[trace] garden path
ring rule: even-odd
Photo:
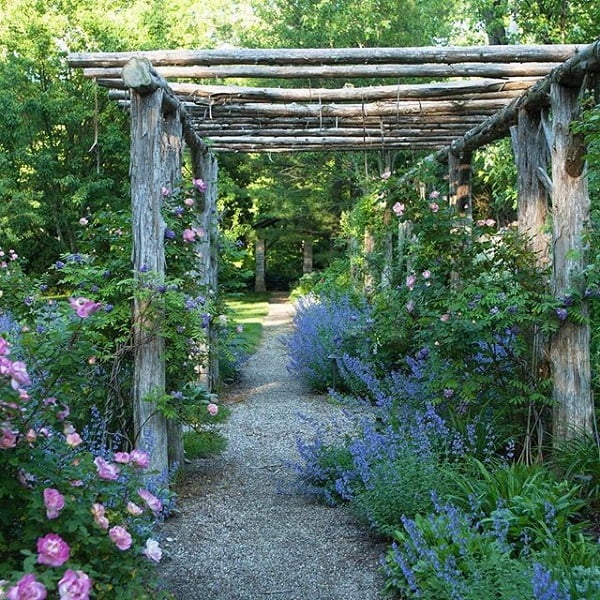
[[[165,557],[161,569],[168,588],[178,600],[255,600],[280,598],[287,600],[380,600],[383,582],[378,567],[384,546],[370,537],[367,528],[359,523],[343,508],[330,508],[289,492],[284,482],[290,480],[289,463],[297,460],[296,439],[301,434],[310,435],[312,428],[301,415],[322,421],[342,410],[311,393],[287,373],[285,349],[280,338],[291,326],[293,307],[283,296],[273,296],[264,325],[263,338],[258,350],[243,368],[242,382],[220,400],[231,403],[232,414],[223,430],[229,445],[221,457],[197,460],[187,466],[180,492],[177,514],[167,520],[163,527]]]

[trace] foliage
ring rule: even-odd
[[[156,598],[155,580],[150,563],[160,561],[161,552],[156,540],[151,537],[155,522],[165,509],[165,490],[141,471],[149,465],[149,456],[141,451],[111,453],[102,450],[102,439],[94,435],[80,436],[69,419],[69,408],[63,397],[44,396],[40,382],[32,386],[26,363],[9,357],[18,346],[12,347],[5,338],[0,338],[0,360],[2,379],[0,411],[0,498],[4,507],[0,517],[0,589],[11,594],[10,587],[37,588],[40,594],[27,596],[23,590],[16,597],[41,597],[40,585],[51,591],[59,588],[61,598],[68,597],[62,588],[70,578],[81,599],[88,598],[92,582],[94,598]]]
[[[204,431],[200,432],[194,431],[189,431],[184,433],[184,450],[186,458],[191,460],[199,458],[208,458],[222,453],[225,449],[227,445],[227,440],[219,431]]]

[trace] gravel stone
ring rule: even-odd
[[[283,297],[273,295],[264,324],[263,338],[258,350],[244,366],[241,383],[221,397],[222,402],[231,403],[232,415],[222,429],[229,442],[226,451],[219,457],[195,460],[186,467],[183,481],[179,486],[178,511],[162,525],[164,557],[160,569],[167,588],[179,600],[249,600],[272,599],[302,600],[382,600],[383,577],[378,571],[384,547],[345,507],[331,508],[314,502],[300,495],[291,493],[285,482],[292,480],[289,464],[298,460],[295,440],[304,433],[309,436],[314,430],[304,417],[321,422],[343,415],[341,408],[312,393],[287,373],[287,358],[281,336],[290,330],[294,307]]]

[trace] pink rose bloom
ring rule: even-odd
[[[129,501],[126,506],[126,508],[127,512],[133,516],[138,516],[142,514],[143,513],[143,509],[133,502]]]
[[[199,178],[197,179],[192,179],[192,184],[194,188],[201,192],[202,192],[206,191],[207,187],[206,183],[201,179]]]
[[[128,464],[130,461],[130,454],[126,452],[117,452],[114,454],[114,458],[115,462],[123,464]]]
[[[193,206],[195,202],[193,198],[192,198],[189,197],[184,199],[184,204],[189,207]]]
[[[3,427],[5,428],[0,428],[0,449],[9,449],[15,447],[17,443],[17,433],[7,427]]]
[[[5,339],[1,337],[0,338],[0,356],[6,356],[11,353],[10,352],[10,343]]]
[[[47,597],[47,592],[43,584],[37,581],[34,574],[26,574],[18,581],[16,585],[8,589],[6,596],[7,600],[45,600]]]
[[[144,500],[147,505],[152,511],[157,512],[162,509],[162,503],[159,499],[146,489],[138,489],[138,495]]]
[[[88,600],[92,585],[92,582],[89,576],[81,570],[74,571],[70,569],[67,569],[64,575],[58,582],[58,588],[60,600]]]
[[[26,366],[24,362],[16,361],[9,364],[8,369],[8,374],[11,378],[11,385],[14,390],[18,390],[22,386],[30,385],[31,382],[26,370]]]
[[[146,557],[158,563],[162,557],[162,551],[157,540],[150,538],[146,542],[145,548],[142,552]]]
[[[161,189],[161,194],[164,196],[168,196],[172,193],[171,192],[167,187],[163,186]]]
[[[88,224],[88,219],[84,217],[83,217],[79,219],[79,224],[83,226],[87,226]]]
[[[130,548],[132,544],[132,538],[125,528],[119,526],[115,526],[109,530],[109,537],[115,544],[119,550],[124,551]]]
[[[47,519],[54,519],[58,517],[60,512],[65,507],[65,500],[63,495],[57,490],[53,488],[45,488],[43,492],[44,504],[46,508]]]
[[[95,466],[96,464],[98,476],[102,479],[109,480],[117,480],[120,471],[118,467],[110,463],[104,459],[100,457],[95,457],[94,462]]]
[[[103,529],[108,529],[109,525],[109,522],[105,515],[105,507],[100,503],[94,503],[92,506],[91,511],[94,518],[95,523]]]
[[[433,202],[428,205],[433,213],[437,213],[439,210],[439,206],[437,203]]]
[[[411,313],[413,312],[415,308],[415,304],[414,300],[411,299],[405,306],[407,312]]]
[[[441,314],[440,320],[443,322],[448,322],[450,319],[450,314],[446,313],[442,315]]]
[[[69,300],[71,307],[75,310],[77,315],[82,318],[86,318],[101,309],[103,303],[95,302],[84,297],[79,297],[77,298],[72,298]]]
[[[392,207],[392,211],[399,217],[403,215],[405,209],[405,205],[402,203],[396,202]]]
[[[440,196],[440,192],[436,190],[434,190],[429,194],[429,198],[434,200],[439,198]]]
[[[207,409],[209,413],[211,416],[215,416],[218,412],[219,408],[218,405],[217,405],[213,403],[209,403],[207,406]]]
[[[76,432],[72,433],[70,433],[66,435],[66,443],[71,447],[76,447],[82,443],[83,441],[79,434]]]
[[[190,228],[185,228],[182,234],[183,240],[183,241],[187,243],[191,243],[195,241],[196,235],[194,229]]]
[[[427,279],[431,278],[431,271],[429,270],[424,270],[422,273],[423,278],[426,279]]]
[[[406,278],[406,285],[411,292],[417,280],[417,279],[416,275],[412,274]]]
[[[26,441],[30,444],[33,444],[37,438],[37,434],[35,430],[31,427],[26,433],[25,437]]]
[[[70,549],[68,545],[59,535],[52,533],[37,539],[38,563],[50,566],[57,567],[61,566],[70,558]]]
[[[150,457],[148,453],[142,450],[135,449],[130,453],[130,459],[133,464],[140,468],[147,469],[150,465]]]

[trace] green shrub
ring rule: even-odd
[[[214,431],[205,431],[201,432],[193,431],[184,432],[184,439],[183,437],[185,456],[189,459],[206,458],[220,454],[224,451],[227,445],[227,440],[220,432]]]

